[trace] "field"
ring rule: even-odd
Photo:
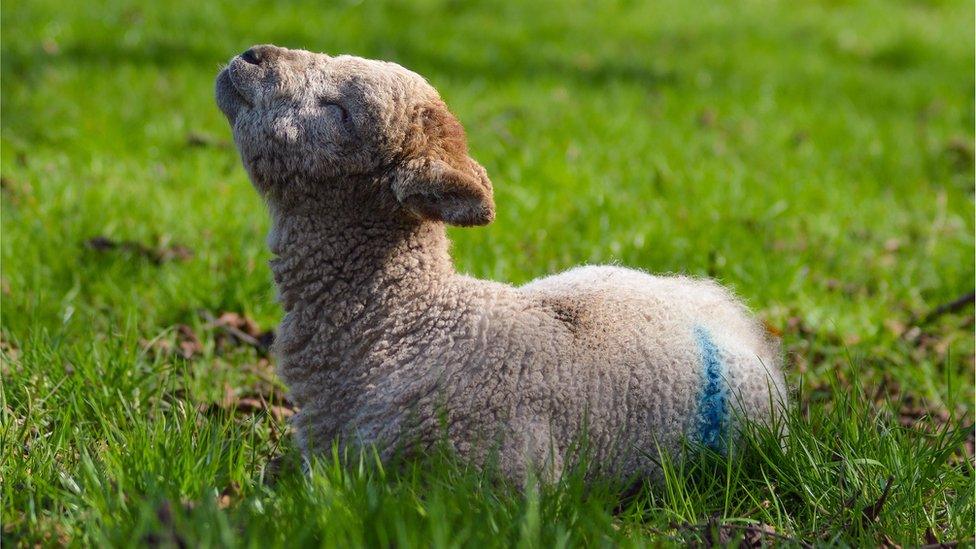
[[[213,2],[77,3],[8,0],[2,10],[0,170],[2,174],[0,491],[3,545],[220,545],[547,546],[750,543],[912,545],[973,538],[976,507],[973,461],[974,105],[973,3],[960,1],[530,2]],[[279,314],[267,265],[267,213],[247,180],[211,91],[220,64],[255,42],[394,60],[428,77],[467,128],[473,155],[486,167],[495,185],[498,220],[484,229],[452,229],[455,261],[461,271],[517,284],[582,263],[617,263],[647,270],[713,276],[742,295],[784,343],[793,398],[786,445],[757,429],[733,458],[706,454],[625,495],[612,485],[586,486],[573,474],[555,486],[511,487],[442,453],[425,462],[381,466],[368,457],[318,459],[306,477],[288,433],[289,406],[265,350]]]

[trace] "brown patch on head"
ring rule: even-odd
[[[468,160],[468,148],[466,136],[462,125],[450,112],[445,104],[438,99],[418,107],[413,118],[413,123],[404,152],[411,157],[425,156],[429,158],[443,160],[456,169],[462,169]]]
[[[494,207],[491,184],[483,167],[469,157],[466,136],[462,126],[439,98],[416,107],[402,150],[402,159],[394,180],[393,187],[399,201],[409,210],[422,217],[463,226],[488,224],[494,217]]]

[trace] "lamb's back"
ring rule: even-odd
[[[658,276],[631,269],[613,266],[584,266],[532,281],[517,290],[527,299],[538,302],[550,308],[578,334],[596,342],[605,342],[608,347],[619,344],[622,337],[629,338],[639,334],[646,344],[662,343],[670,350],[682,354],[674,345],[684,341],[693,349],[697,349],[700,332],[707,331],[712,338],[743,352],[754,354],[774,365],[778,365],[776,345],[743,303],[725,288],[711,280],[679,276]]]

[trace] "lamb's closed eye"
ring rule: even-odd
[[[347,126],[349,125],[350,121],[348,110],[340,103],[335,99],[323,97],[318,100],[319,107],[327,111],[338,121]]]

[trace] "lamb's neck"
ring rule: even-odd
[[[443,225],[431,222],[418,222],[372,210],[376,204],[317,203],[311,201],[286,213],[272,211],[273,223],[268,245],[276,256],[271,265],[281,302],[286,312],[306,310],[328,325],[338,328],[360,319],[378,322],[405,309],[418,310],[430,304],[455,275],[448,251],[449,244]]]

